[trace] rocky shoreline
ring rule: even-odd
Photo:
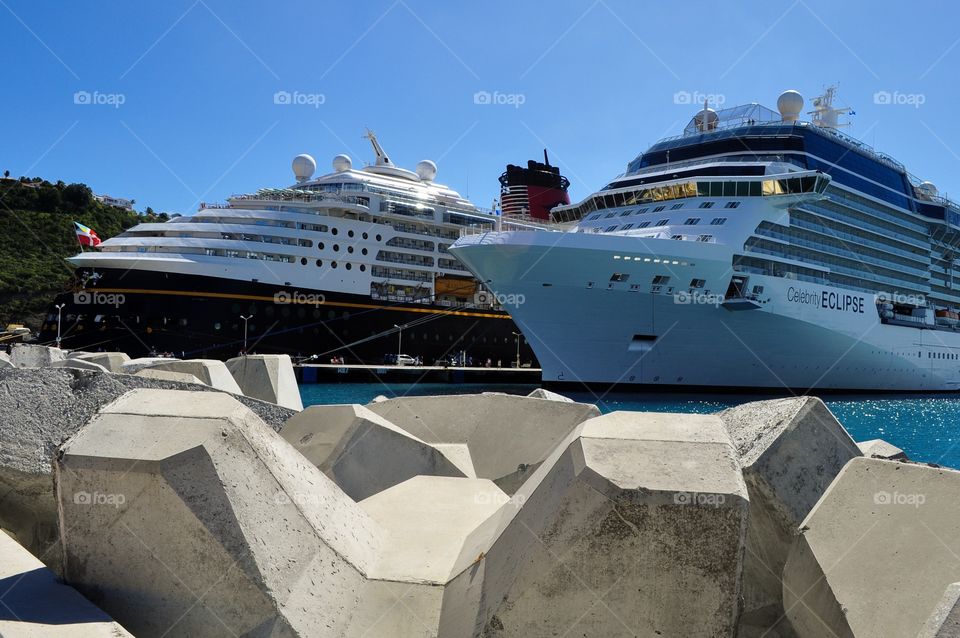
[[[7,636],[518,636],[942,637],[960,635],[960,472],[908,461],[900,450],[880,440],[855,443],[819,398],[801,397],[748,403],[713,415],[618,412],[601,415],[597,408],[538,389],[529,398],[495,393],[436,397],[378,398],[367,405],[301,406],[289,358],[268,355],[227,361],[130,360],[120,353],[63,354],[60,350],[22,345],[0,359],[0,602],[0,635]]]

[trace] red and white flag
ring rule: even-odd
[[[75,221],[75,230],[79,244],[82,246],[86,246],[95,247],[101,244],[101,240],[93,229],[90,228]]]

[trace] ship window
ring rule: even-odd
[[[704,235],[699,235],[697,239],[698,242],[710,242],[713,240],[713,236],[708,234],[702,234]]]
[[[611,218],[616,214],[612,212],[605,215],[605,218]]]
[[[382,236],[379,234],[377,234],[375,238],[378,242],[382,240]]]
[[[722,182],[710,182],[710,196],[715,197],[723,196],[723,186]]]
[[[740,203],[739,201],[731,201],[726,203],[724,207],[728,209],[733,209],[739,207]]]
[[[664,226],[668,224],[669,220],[670,219],[661,219],[654,225],[657,226]]]
[[[300,261],[301,265],[306,265],[307,263],[307,259],[302,257]]]
[[[368,250],[367,248],[363,248],[361,251],[361,252],[363,255],[367,255],[368,254]]]
[[[683,240],[683,235],[679,234],[671,236],[672,241],[673,240]]]
[[[757,181],[748,182],[749,186],[749,196],[761,196],[762,192],[761,182]]]
[[[333,249],[336,253],[337,252],[339,251],[339,246],[338,244],[334,244]]]
[[[701,220],[701,218],[695,217],[690,217],[692,218],[688,218],[685,222],[685,225],[698,225]]]
[[[348,246],[347,251],[352,254],[354,251],[354,250],[353,246]]]
[[[365,240],[368,239],[368,234],[367,232],[363,232],[362,234],[362,238]]]
[[[322,267],[323,263],[324,262],[320,259],[317,259],[316,262],[316,266],[318,267]]]
[[[707,202],[702,202],[699,206],[699,208],[703,209],[712,208],[715,202],[709,201]]]
[[[637,225],[638,228],[645,228],[651,225],[651,221],[647,220],[639,223]]]
[[[361,272],[364,272],[366,270],[366,266],[362,264],[359,267]]]
[[[338,230],[335,226],[331,231],[333,235],[337,235],[338,234]]]
[[[672,205],[670,208],[672,210],[677,210],[683,207],[683,202]]]
[[[318,248],[319,250],[323,250],[325,248],[325,244],[323,242],[319,242],[318,244]]]
[[[620,215],[621,217],[630,215],[633,211],[632,212],[631,208],[620,213]]]
[[[652,212],[659,212],[665,209],[665,206],[658,206],[654,208]]]
[[[652,284],[657,285],[663,285],[668,284],[671,276],[657,275],[653,277]]]
[[[736,196],[736,190],[737,182],[727,181],[723,183],[723,196],[728,197],[732,196]]]
[[[348,263],[345,266],[345,267],[347,270],[351,270],[352,268],[352,264]]]
[[[625,224],[621,229],[622,230],[627,230],[633,227],[635,225],[631,223],[627,223],[629,224]]]
[[[717,217],[719,218],[715,218],[711,221],[711,225],[722,225],[726,223],[727,219],[728,218],[722,217]]]
[[[621,273],[614,273],[609,280],[612,282],[624,282],[628,280],[630,276],[629,274]]]
[[[690,281],[690,288],[695,289],[700,289],[704,287],[706,282],[702,279],[695,278]]]
[[[749,195],[749,182],[737,182],[736,195],[741,197]]]
[[[337,269],[337,263],[338,262],[335,261],[331,262],[331,267],[335,269],[336,267]]]
[[[599,218],[601,214],[597,213],[592,215],[587,219],[591,220],[595,220]]]
[[[354,238],[354,232],[353,230],[349,230],[348,232],[348,236],[352,238],[353,236]]]
[[[617,229],[617,225],[612,225],[608,227],[607,227],[604,232],[611,232]]]

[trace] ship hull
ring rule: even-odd
[[[137,357],[155,353],[172,353],[179,357],[226,358],[237,356],[246,347],[248,352],[288,354],[303,357],[314,356],[322,364],[341,357],[345,363],[379,364],[399,349],[429,365],[464,351],[475,365],[512,365],[517,359],[516,327],[506,312],[473,310],[422,303],[401,303],[373,299],[368,296],[172,272],[98,268],[95,282],[89,281],[86,269],[79,269],[76,280],[89,283],[59,296],[47,316],[39,339],[46,344],[57,341],[57,305],[63,304],[60,325],[62,347],[71,349],[121,351]],[[532,351],[521,338],[520,359],[525,365],[533,361]],[[403,326],[401,336],[395,326]]]
[[[546,385],[616,386],[784,391],[951,391],[960,388],[960,331],[883,324],[871,294],[773,276],[750,275],[749,283],[764,290],[758,302],[723,300],[725,288],[691,293],[683,287],[694,278],[714,281],[731,280],[730,253],[726,247],[668,240],[619,238],[570,233],[503,232],[463,238],[451,250],[476,274],[489,281],[496,293],[524,301],[510,311],[540,360]],[[654,277],[671,273],[678,289],[654,291]],[[611,281],[625,272],[631,277],[623,281]]]

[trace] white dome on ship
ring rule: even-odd
[[[312,177],[316,169],[317,165],[313,157],[308,154],[299,154],[293,160],[292,165],[292,169],[298,182],[304,181]]]
[[[438,169],[436,164],[430,160],[421,160],[416,166],[416,173],[421,180],[426,181],[434,181],[436,177]]]
[[[717,128],[719,117],[716,112],[716,111],[708,107],[704,107],[704,109],[698,112],[694,117],[695,125],[699,131],[711,131]]]
[[[798,120],[804,105],[804,100],[801,94],[795,90],[787,90],[778,97],[777,106],[779,112],[784,122],[794,122]]]
[[[917,190],[919,194],[928,198],[936,197],[938,193],[938,190],[934,183],[927,181],[923,181],[917,186]]]
[[[332,165],[336,172],[344,172],[350,170],[352,167],[352,160],[348,155],[342,154],[338,154],[333,159]]]

